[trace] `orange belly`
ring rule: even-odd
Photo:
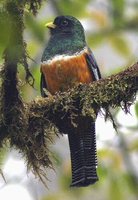
[[[54,94],[59,91],[64,91],[80,83],[84,83],[88,84],[88,83],[92,82],[92,75],[89,69],[85,59],[84,55],[80,54],[82,55],[73,56],[69,58],[57,59],[54,60],[46,63],[42,63],[41,66],[41,71],[44,75],[46,81],[47,87],[47,88],[51,94]]]

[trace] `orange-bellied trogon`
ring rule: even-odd
[[[70,88],[81,83],[88,84],[101,78],[100,72],[95,59],[92,52],[86,43],[85,38],[83,26],[81,24],[77,19],[71,16],[59,16],[55,18],[54,23],[48,23],[47,26],[50,30],[50,38],[42,56],[41,65],[41,93],[44,98],[46,96],[45,89],[46,89],[53,95],[59,91],[65,91]],[[95,122],[89,119],[85,121],[85,117],[80,124],[80,128],[78,133],[69,131],[68,136],[70,149],[72,169],[72,182],[71,186],[81,187],[82,186],[86,186],[95,183],[98,179],[96,171],[97,164],[96,149]]]

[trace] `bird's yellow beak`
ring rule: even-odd
[[[48,22],[50,23],[46,23],[45,26],[48,28],[55,29],[56,27],[56,25],[52,22]]]

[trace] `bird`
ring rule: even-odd
[[[42,97],[47,97],[46,89],[52,96],[59,92],[64,92],[71,88],[80,84],[89,84],[94,81],[101,79],[101,74],[98,65],[94,56],[85,39],[85,32],[83,27],[80,21],[74,17],[66,15],[68,16],[58,16],[51,22],[47,23],[46,26],[50,32],[50,36],[42,55],[40,71],[41,73],[40,88]],[[95,121],[91,119],[87,119],[84,117],[78,123],[79,131],[68,131],[68,137],[70,152],[71,162],[72,178],[71,187],[83,187],[88,186],[97,182],[98,180],[98,176],[96,171],[97,167],[96,143],[95,126]]]

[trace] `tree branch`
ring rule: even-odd
[[[52,167],[49,154],[49,146],[54,140],[55,136],[61,133],[68,133],[68,130],[76,129],[79,121],[80,117],[85,117],[95,119],[98,111],[103,107],[108,113],[109,107],[122,107],[127,113],[129,110],[129,106],[134,102],[137,90],[138,90],[138,62],[131,67],[117,74],[101,80],[94,82],[89,85],[82,85],[82,84],[63,93],[59,93],[54,96],[50,96],[46,98],[39,97],[30,103],[25,105],[26,109],[26,118],[28,119],[28,123],[26,127],[26,132],[19,141],[23,141],[22,146],[27,148],[19,148],[26,156],[29,166],[34,169],[34,171],[41,174],[40,168]],[[14,133],[15,137],[16,139],[16,133]]]
[[[127,113],[129,107],[134,101],[138,87],[138,63],[137,63],[122,72],[104,79],[94,82],[89,85],[84,85],[80,84],[79,86],[72,89],[68,91],[63,93],[59,93],[54,96],[51,96],[47,98],[43,98],[39,97],[28,105],[30,110],[29,115],[30,120],[36,116],[38,120],[40,117],[42,123],[46,120],[51,121],[60,128],[61,124],[60,119],[68,121],[70,118],[70,123],[75,124],[73,122],[75,118],[79,115],[93,117],[91,118],[95,119],[98,111],[102,108],[108,111],[109,107],[117,107],[121,107]],[[67,130],[65,129],[63,132]]]
[[[123,108],[125,112],[128,112],[131,104],[134,103],[135,97],[138,90],[138,63],[137,63],[122,72],[104,79],[94,82],[89,85],[85,85],[81,84],[63,93],[58,93],[54,96],[50,96],[46,98],[39,97],[30,103],[26,104],[27,103],[22,102],[21,107],[18,101],[13,106],[13,111],[12,120],[6,127],[8,131],[3,131],[2,126],[0,126],[0,132],[4,134],[2,138],[3,140],[8,138],[12,146],[16,147],[23,154],[26,159],[29,168],[31,168],[39,177],[43,182],[46,177],[46,173],[44,169],[48,167],[52,167],[51,156],[49,146],[53,143],[55,138],[59,133],[63,133],[67,134],[68,131],[76,129],[79,122],[84,117],[95,121],[98,111],[102,108],[108,112],[109,108],[112,107],[114,108],[119,107]]]

